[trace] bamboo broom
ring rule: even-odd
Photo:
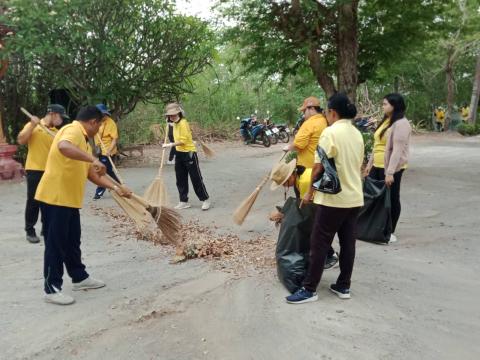
[[[260,184],[256,188],[239,206],[234,212],[233,217],[234,222],[238,225],[242,225],[250,211],[257,198],[259,193],[270,177],[270,171],[262,180]],[[282,161],[288,152],[285,152],[278,162]]]
[[[197,139],[201,147],[203,152],[207,158],[212,158],[216,155],[214,151],[204,143],[201,140]]]
[[[168,202],[168,196],[167,192],[166,187],[162,178],[162,171],[164,163],[166,148],[163,148],[162,153],[161,159],[161,163],[159,168],[158,173],[153,182],[149,185],[144,194],[144,198],[151,204],[158,206],[166,205]],[[169,126],[167,122],[166,127],[164,141],[164,145],[167,143],[168,129]]]
[[[257,198],[259,193],[270,177],[270,173],[263,178],[261,182],[256,188],[240,205],[234,212],[233,217],[234,222],[238,225],[242,225],[250,211]]]

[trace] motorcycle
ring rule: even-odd
[[[264,120],[267,124],[268,129],[272,132],[272,144],[277,144],[279,140],[280,141],[284,143],[288,143],[290,139],[290,130],[285,124],[277,125],[273,123],[268,119]]]
[[[241,120],[240,132],[244,141],[246,145],[251,144],[261,144],[266,147],[269,147],[271,144],[271,139],[272,133],[265,124],[259,124],[255,119],[249,118]]]

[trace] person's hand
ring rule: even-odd
[[[130,198],[132,194],[132,192],[128,187],[124,185],[120,185],[120,186],[115,185],[114,187],[114,191],[119,195],[123,197]]]
[[[30,120],[30,122],[32,126],[32,127],[36,127],[40,122],[40,119],[36,116],[32,116]]]
[[[364,178],[368,176],[371,170],[371,167],[367,166],[366,166],[364,170],[362,175],[363,175]]]
[[[386,175],[385,178],[385,182],[386,186],[390,187],[394,182],[394,178],[393,175]]]
[[[168,144],[164,144],[163,143],[162,148],[171,148],[173,145],[173,143],[166,143]]]
[[[313,201],[313,197],[314,197],[313,191],[308,191],[304,196],[302,200],[302,203],[305,204],[311,203]]]
[[[107,151],[106,154],[107,157],[111,157],[111,151]]]
[[[287,145],[282,149],[285,153],[286,152],[290,151],[290,149],[289,145]]]
[[[106,167],[100,160],[96,159],[95,159],[92,164],[93,167],[96,173],[100,176],[102,176],[106,174]]]

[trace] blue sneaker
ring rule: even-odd
[[[295,304],[299,304],[316,301],[318,300],[318,296],[316,292],[313,292],[309,291],[302,287],[293,294],[287,297],[286,298],[287,303]]]
[[[350,293],[350,289],[346,288],[341,288],[336,285],[336,284],[331,284],[330,287],[330,291],[337,295],[340,299],[349,299],[351,298]]]

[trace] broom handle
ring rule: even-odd
[[[45,131],[45,132],[53,137],[55,136],[55,133],[53,132],[40,122],[39,121],[38,125],[41,129]],[[20,108],[20,109],[25,115],[31,119],[33,118],[33,115],[26,110],[25,108],[21,107]]]
[[[131,196],[131,200],[132,199],[147,209],[152,207],[149,203],[144,200],[144,199],[132,192]],[[122,186],[122,184],[117,181],[110,176],[110,175],[107,174],[104,176],[117,186]]]
[[[161,175],[164,163],[164,159],[166,151],[166,148],[163,148],[162,151],[161,163],[159,169],[158,173],[159,177]],[[164,140],[164,146],[167,142],[168,133],[169,129],[169,125],[167,121],[166,126],[166,128]]]
[[[119,173],[118,170],[109,155],[105,155],[107,156],[110,163],[115,174],[119,180],[121,184],[124,184],[124,182]],[[96,136],[100,143],[102,148],[105,153],[107,153],[106,148],[101,138],[98,134]]]

